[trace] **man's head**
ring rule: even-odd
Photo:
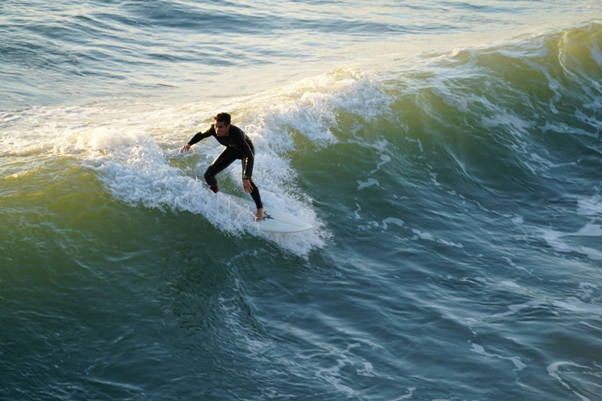
[[[215,123],[214,127],[215,127],[216,132],[217,136],[224,136],[228,134],[230,126],[231,120],[231,116],[227,113],[219,113],[214,117]]]

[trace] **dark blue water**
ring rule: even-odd
[[[273,2],[119,1],[3,2],[0,6],[0,277],[0,398],[8,400],[281,400],[601,400],[602,279],[602,141],[602,29],[599,2],[493,1],[479,2]],[[228,195],[244,198],[238,164],[219,175],[221,195],[208,192],[202,174],[222,148],[208,139],[182,155],[177,150],[222,111],[228,111],[257,145],[255,177],[265,203],[314,224],[312,231],[287,236],[260,232],[246,203]]]

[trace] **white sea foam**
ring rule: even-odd
[[[460,243],[456,243],[448,241],[441,239],[439,239],[438,242],[444,245],[450,246],[452,247],[463,248],[464,246]]]
[[[376,77],[366,72],[342,69],[300,81],[289,86],[247,98],[227,99],[220,104],[197,103],[166,107],[146,104],[129,105],[126,112],[108,106],[72,107],[56,108],[44,107],[2,115],[2,122],[18,122],[31,129],[5,133],[0,141],[0,152],[12,155],[57,155],[79,158],[83,165],[97,172],[106,189],[117,199],[130,204],[142,204],[148,207],[203,214],[214,225],[225,232],[236,233],[244,231],[268,237],[293,252],[305,254],[313,248],[322,247],[329,234],[311,207],[311,199],[291,185],[296,175],[288,158],[295,145],[294,134],[299,133],[309,139],[317,146],[325,146],[338,141],[332,132],[337,126],[337,112],[347,112],[368,120],[387,112],[391,99],[386,95]],[[254,178],[260,187],[264,204],[300,217],[316,227],[313,231],[287,236],[261,233],[252,222],[252,211],[247,207],[208,192],[204,183],[198,178],[223,147],[213,141],[204,141],[198,144],[187,155],[179,155],[177,149],[194,134],[208,125],[214,113],[223,110],[231,111],[235,121],[255,142],[257,155]],[[240,181],[241,165],[237,163],[221,174],[220,180]],[[371,145],[383,151],[386,145],[377,141]],[[387,155],[381,155],[381,165],[390,161]]]
[[[524,223],[524,220],[522,216],[516,216],[512,218],[512,222],[516,225],[520,225]]]
[[[518,137],[522,137],[530,127],[531,128],[534,124],[504,110],[500,110],[494,107],[496,113],[492,117],[488,117],[482,116],[481,119],[483,125],[493,128],[497,127],[500,125],[504,125],[514,128],[509,131]]]
[[[544,306],[543,302],[535,300],[521,304],[509,305],[507,308],[510,310],[507,312],[491,315],[492,318],[499,318],[511,316],[521,312],[526,309],[540,308]]]
[[[338,127],[337,113],[344,111],[369,121],[387,113],[392,100],[385,92],[375,76],[370,73],[346,69],[338,69],[331,72],[302,80],[283,88],[256,96],[241,106],[242,117],[250,121],[246,127],[248,132],[260,134],[276,152],[280,153],[292,150],[293,142],[290,136],[293,132],[297,132],[309,139],[318,146],[325,146],[338,142],[332,131]]]
[[[602,236],[602,228],[598,225],[588,223],[581,229],[574,233],[564,233],[549,229],[541,229],[543,237],[550,247],[559,252],[566,253],[575,253],[584,255],[593,260],[602,260],[602,252],[598,250],[583,246],[570,244],[562,240],[563,237],[591,237]]]
[[[550,131],[555,132],[561,134],[574,134],[581,135],[598,139],[598,134],[588,132],[583,129],[567,125],[566,123],[556,123],[546,122],[546,124],[540,128],[542,132],[546,132]]]
[[[574,162],[559,164],[555,164],[553,163],[541,156],[536,153],[531,153],[530,155],[530,159],[535,162],[542,167],[550,169],[551,168],[560,168],[565,167],[571,165],[576,165],[576,163]]]
[[[525,272],[531,273],[526,269],[522,267],[516,265],[510,258],[504,257],[505,260],[512,266],[520,270],[527,271]]]
[[[431,234],[422,232],[421,231],[416,229],[412,229],[412,231],[415,235],[414,239],[418,240],[417,239],[432,241],[435,241],[435,237]]]
[[[554,301],[554,306],[573,312],[580,313],[585,313],[585,314],[602,316],[602,305],[598,305],[587,303],[585,303],[578,299],[573,298],[569,298],[565,301]]]
[[[403,220],[397,218],[391,217],[387,217],[389,218],[384,219],[382,223],[383,225],[383,230],[387,230],[389,224],[393,224],[398,226],[400,227],[404,227],[405,225],[403,221]]]
[[[577,212],[579,215],[590,216],[602,216],[602,199],[600,195],[596,195],[589,199],[584,199],[578,200],[578,207]]]
[[[351,352],[354,348],[361,347],[361,343],[354,343],[347,346],[345,350],[341,350],[333,349],[326,352],[319,351],[308,354],[297,354],[297,357],[303,360],[313,360],[313,364],[318,366],[325,365],[329,366],[316,369],[315,376],[331,385],[338,391],[347,396],[351,396],[357,393],[351,386],[353,383],[353,378],[348,377],[348,369],[344,370],[345,367],[349,366],[353,367],[358,366],[362,368],[355,368],[355,375],[359,376],[374,377],[379,376],[375,373],[373,364]],[[350,382],[350,385],[343,384],[344,381]],[[377,346],[370,343],[368,344],[372,346]]]
[[[361,210],[362,210],[360,205],[358,204],[356,204],[357,209],[354,211],[354,215],[357,221],[361,219],[361,215],[360,214]]]
[[[370,178],[366,181],[357,181],[358,185],[358,191],[373,186],[380,186],[379,183],[379,181],[373,178]]]
[[[552,377],[558,380],[562,386],[570,390],[576,395],[581,398],[582,401],[592,401],[586,397],[581,394],[562,378],[561,372],[561,368],[565,366],[575,367],[582,369],[589,369],[588,367],[584,366],[571,362],[567,362],[563,361],[564,362],[556,362],[552,364],[547,367],[548,374]]]
[[[527,310],[542,309],[550,313],[558,315],[558,309],[562,309],[567,312],[597,318],[602,317],[602,304],[600,304],[600,299],[593,296],[597,290],[597,286],[585,283],[580,285],[580,291],[576,296],[560,299],[532,300],[521,304],[507,305],[509,311],[492,315],[488,317],[493,319],[506,318],[516,315]],[[513,289],[522,293],[529,293],[523,289],[524,288],[513,282],[505,281],[500,283],[509,289]],[[469,322],[474,322],[474,319]]]
[[[600,46],[598,42],[598,40],[593,40],[592,43],[590,50],[591,50],[591,56],[594,61],[601,67],[602,67],[602,51],[600,50]]]
[[[593,298],[594,294],[598,290],[598,286],[594,284],[590,283],[579,283],[579,288],[582,293],[581,297],[584,298],[589,299]],[[598,300],[602,300],[602,297],[599,297]]]
[[[412,399],[413,395],[413,393],[416,389],[416,387],[411,387],[407,389],[408,393],[397,398],[392,401],[399,401],[407,399]]]
[[[421,139],[414,139],[406,137],[404,139],[409,142],[413,143],[417,143],[418,145],[419,151],[420,153],[424,153],[424,149],[421,141],[419,140]]]
[[[502,359],[511,361],[515,366],[515,370],[520,371],[527,367],[527,365],[523,363],[519,357],[508,357],[490,353],[486,352],[483,346],[476,344],[472,343],[472,351],[484,356],[494,358]]]
[[[373,377],[375,376],[373,366],[371,363],[367,362],[363,362],[363,368],[361,369],[357,369],[356,372],[359,376]]]
[[[464,113],[468,112],[468,99],[455,94],[451,91],[443,80],[439,79],[431,79],[430,84],[431,82],[432,87],[431,92],[435,95],[439,97],[448,105],[455,108],[459,111]]]
[[[505,286],[517,289],[518,289],[522,288],[517,284],[515,282],[509,281],[502,281],[501,284]]]
[[[346,361],[342,359],[337,360],[337,365],[329,368],[321,369],[316,372],[316,376],[321,379],[329,383],[333,386],[339,391],[349,396],[353,395],[354,391],[352,388],[341,383],[341,379],[340,374],[341,369],[346,366]]]
[[[460,243],[456,243],[452,242],[442,239],[436,239],[432,234],[428,233],[421,232],[421,231],[416,229],[412,229],[412,232],[416,235],[411,239],[416,240],[423,240],[436,242],[448,246],[460,248],[463,248],[463,245]]]

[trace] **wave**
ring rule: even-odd
[[[395,91],[395,110],[402,115],[401,121],[408,127],[405,131],[409,137],[421,142],[432,141],[434,146],[443,146],[451,163],[466,174],[476,174],[491,163],[495,163],[490,170],[504,170],[515,175],[517,171],[524,175],[545,174],[556,168],[575,162],[575,155],[596,157],[601,151],[599,137],[602,120],[600,116],[602,92],[599,82],[602,76],[599,41],[602,35],[602,25],[591,24],[578,28],[524,39],[511,43],[486,48],[458,49],[446,54],[431,54],[424,56],[420,71],[397,73],[391,83]],[[458,165],[460,160],[477,159],[487,154],[482,160]]]
[[[591,199],[597,180],[590,167],[599,165],[602,92],[599,83],[602,59],[599,42],[602,32],[602,24],[588,25],[489,47],[457,49],[450,53],[423,54],[420,65],[391,60],[380,71],[340,68],[266,92],[225,100],[163,105],[136,102],[126,106],[105,102],[88,106],[31,108],[27,110],[3,112],[0,116],[1,137],[0,152],[4,159],[3,170],[12,176],[25,169],[18,159],[54,156],[76,161],[86,168],[93,169],[111,195],[124,203],[201,214],[220,230],[231,233],[258,232],[249,221],[235,217],[245,212],[209,194],[199,176],[222,148],[208,140],[198,144],[190,154],[180,155],[176,150],[196,132],[209,124],[215,112],[230,111],[238,124],[254,139],[257,149],[256,180],[267,203],[308,220],[319,228],[288,247],[307,250],[323,246],[330,233],[327,224],[315,213],[307,186],[336,187],[337,182],[350,178],[358,184],[353,188],[339,188],[345,197],[372,187],[386,187],[381,172],[392,182],[414,183],[428,193],[432,191],[419,182],[481,202],[492,194],[530,199],[542,192],[588,190],[581,200]],[[244,196],[238,185],[240,166],[234,165],[223,174],[224,188],[235,195]],[[550,180],[563,188],[549,186]]]
[[[252,222],[249,211],[209,192],[201,178],[204,170],[221,150],[221,145],[208,140],[198,144],[189,154],[179,154],[178,150],[196,131],[203,130],[217,111],[230,110],[235,120],[256,142],[257,152],[256,180],[261,189],[265,204],[298,216],[312,223],[317,229],[309,233],[289,237],[269,235],[273,240],[296,253],[305,254],[311,249],[322,246],[330,234],[311,206],[312,200],[295,182],[297,175],[290,156],[300,135],[318,148],[338,141],[331,131],[337,127],[335,114],[344,111],[370,119],[376,114],[374,107],[364,107],[362,103],[386,109],[388,98],[370,74],[348,70],[338,70],[270,92],[219,104],[199,103],[163,107],[146,104],[132,105],[126,112],[110,104],[76,107],[41,107],[21,112],[6,112],[0,119],[6,128],[0,151],[6,157],[4,168],[16,177],[24,167],[19,161],[31,157],[42,159],[55,156],[64,159],[67,166],[77,160],[83,168],[92,169],[113,198],[131,205],[141,204],[147,207],[202,214],[219,230],[238,235],[242,232],[262,235]],[[240,165],[234,165],[221,176],[221,186],[228,192],[245,197],[239,185]]]

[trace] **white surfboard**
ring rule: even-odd
[[[264,217],[262,221],[258,223],[260,229],[267,232],[280,233],[294,233],[306,231],[312,229],[312,225],[296,217],[264,205]],[[240,204],[246,204],[253,210],[255,210],[255,206],[253,202],[234,196],[221,193],[221,196],[227,196],[234,202]]]
[[[259,227],[263,230],[268,232],[283,233],[293,233],[305,231],[311,229],[313,226],[295,217],[280,211],[264,206],[264,219],[259,223]]]

